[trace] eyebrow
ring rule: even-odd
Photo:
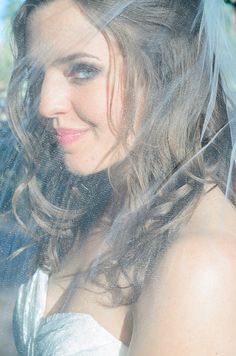
[[[78,52],[67,56],[56,59],[53,63],[55,64],[53,65],[59,65],[68,63],[73,61],[77,59],[84,58],[90,58],[95,59],[99,61],[102,61],[99,58],[93,55],[89,54],[85,52]]]

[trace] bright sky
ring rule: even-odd
[[[0,0],[0,42],[2,41],[5,34],[4,24],[3,23],[2,18],[4,11],[5,6],[7,2],[6,0]]]
[[[3,22],[2,19],[4,12],[6,4],[10,2],[12,0],[0,0],[0,42],[2,42],[4,38],[5,34],[5,27]],[[23,1],[24,0],[18,0],[19,2],[19,3]]]
[[[0,3],[0,17],[1,17],[3,9],[4,9],[6,2],[6,0],[2,0]]]

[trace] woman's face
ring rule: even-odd
[[[122,82],[123,74],[122,57],[117,47],[115,47],[115,53],[112,54],[105,38],[86,18],[76,4],[69,0],[57,0],[41,7],[34,11],[29,20],[28,29],[28,52],[30,59],[33,63],[44,67],[45,75],[41,90],[39,110],[41,116],[46,119],[51,120],[57,134],[58,141],[64,152],[65,163],[69,170],[83,174],[89,174],[107,168],[117,161],[123,158],[124,154],[121,148],[115,150],[112,155],[105,156],[117,141],[116,136],[109,124],[109,116],[111,100],[111,88],[114,84],[111,114],[115,128],[119,130],[122,114]],[[111,69],[111,62],[115,55],[116,67],[113,80],[109,74]]]

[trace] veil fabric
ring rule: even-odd
[[[8,121],[0,121],[0,219],[1,223],[0,250],[0,325],[6,325],[0,328],[0,355],[15,355],[11,320],[19,286],[26,283],[39,266],[52,274],[80,236],[82,246],[89,232],[98,225],[104,233],[104,242],[110,247],[109,255],[103,254],[104,244],[98,249],[98,253],[86,277],[96,280],[106,270],[110,290],[117,287],[117,271],[124,273],[134,266],[135,274],[125,280],[135,288],[128,302],[132,302],[142,289],[143,282],[152,269],[155,259],[163,254],[174,239],[172,220],[180,225],[189,216],[183,208],[192,200],[197,205],[195,195],[202,183],[199,166],[206,161],[204,169],[212,179],[211,183],[218,183],[228,202],[235,206],[236,123],[236,28],[230,33],[232,8],[222,0],[198,0],[194,17],[190,19],[189,34],[197,34],[198,55],[192,68],[185,71],[180,68],[180,76],[173,79],[172,73],[163,72],[165,87],[152,97],[152,87],[156,79],[154,73],[145,73],[149,86],[149,99],[156,108],[155,114],[164,120],[158,123],[152,118],[143,123],[142,132],[137,134],[137,140],[145,148],[142,152],[131,148],[123,162],[118,161],[111,168],[85,175],[69,171],[65,165],[63,151],[59,146],[50,121],[42,120],[38,112],[44,73],[39,63],[29,63],[23,37],[16,37],[31,1],[36,8],[37,0],[28,1],[15,22],[15,40],[18,44],[15,55],[15,65],[8,91]],[[166,3],[162,0],[156,1],[123,0],[111,2],[106,9],[106,1],[101,1],[99,6],[104,6],[104,13],[97,18],[95,1],[82,1],[81,6],[94,8],[90,21],[104,33],[117,18],[124,22],[128,19],[141,31],[143,24],[140,19],[145,7],[151,6],[147,14],[150,24],[150,35],[140,46],[152,59],[159,54],[153,62],[158,63],[164,61],[156,46],[155,37],[160,36],[160,53],[165,43],[165,37],[169,30],[168,19],[163,16],[160,33],[152,33],[151,29],[156,20],[152,16],[151,5]],[[201,116],[201,135],[196,138],[195,132],[190,133],[193,144],[183,148],[182,142],[178,142],[178,150],[169,167],[155,167],[162,146],[165,157],[164,142],[175,148],[175,133],[181,123],[177,111],[178,105],[184,108],[180,114],[184,113],[190,124],[194,117]],[[219,97],[219,86],[224,105],[217,111],[227,112],[227,119],[214,128],[216,104]],[[153,142],[150,134],[166,126],[168,130],[163,132],[163,142]],[[186,53],[175,47],[171,37],[170,52],[178,51],[180,67],[184,62]],[[176,109],[176,123],[172,122],[167,113],[171,104]],[[204,114],[201,107],[190,111],[197,99],[204,107]],[[178,0],[181,12],[187,2]],[[130,88],[130,98],[135,97],[135,88]],[[136,112],[131,103],[126,111]],[[144,175],[151,166],[152,174],[148,177]],[[134,54],[131,37],[127,39]],[[156,230],[160,235],[160,240],[155,239]],[[113,303],[122,304],[122,297]],[[146,232],[150,237],[147,242],[144,238]],[[126,130],[122,139],[127,142]],[[170,133],[165,141],[164,132]],[[180,16],[180,20],[188,22],[186,18]],[[177,204],[168,204],[175,199]],[[170,9],[173,1],[168,1]],[[96,29],[91,38],[97,35]],[[125,181],[126,175],[131,181]],[[182,151],[187,152],[183,158]],[[132,12],[135,6],[137,13]],[[201,94],[203,82],[205,86]],[[127,199],[128,191],[131,198]]]

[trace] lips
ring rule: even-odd
[[[56,130],[58,143],[63,146],[71,144],[74,142],[78,141],[81,138],[90,130],[88,129],[75,129],[61,128],[57,128]]]

